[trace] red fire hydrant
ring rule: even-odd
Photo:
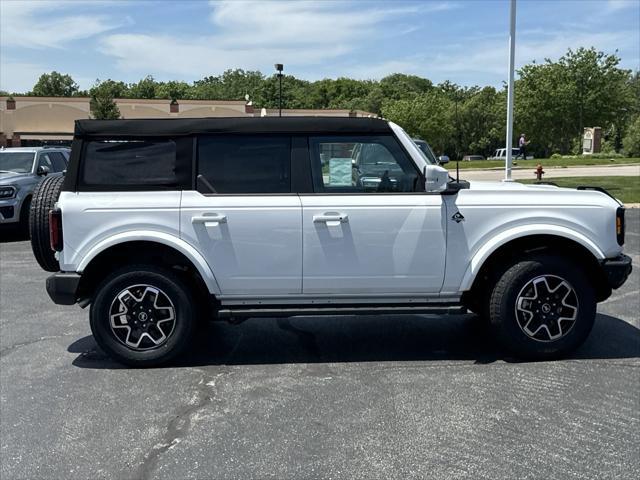
[[[542,179],[542,175],[545,173],[541,164],[538,164],[535,171],[534,172],[536,175],[538,181],[541,181]]]

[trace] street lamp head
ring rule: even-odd
[[[275,68],[278,72],[282,72],[283,70],[283,64],[275,64],[274,66]]]

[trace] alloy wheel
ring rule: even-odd
[[[556,341],[568,334],[576,322],[579,306],[577,294],[568,281],[556,275],[541,275],[530,280],[520,291],[516,299],[515,312],[518,325],[527,336],[535,340],[545,342]]]
[[[116,338],[128,348],[139,351],[149,350],[157,348],[165,343],[174,331],[176,320],[176,313],[174,305],[168,295],[163,291],[155,286],[144,284],[130,286],[122,290],[115,298],[110,307],[109,313],[111,330]]]

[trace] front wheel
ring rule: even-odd
[[[190,342],[195,322],[193,299],[185,283],[171,271],[150,266],[143,265],[123,268],[110,275],[98,288],[90,312],[90,323],[93,335],[99,346],[114,359],[129,366],[142,367],[156,366],[167,362],[183,352]]]
[[[560,257],[551,255],[540,255],[514,263],[501,275],[491,293],[489,309],[489,318],[492,326],[502,344],[519,357],[534,359],[548,359],[562,356],[581,345],[590,333],[594,323],[596,312],[595,290],[578,266],[572,262]]]

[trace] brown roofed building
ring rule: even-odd
[[[0,97],[0,146],[35,146],[45,144],[70,144],[73,134],[75,120],[90,118],[90,97],[40,97],[18,96],[16,97]],[[234,117],[278,116],[278,109],[257,109],[243,100],[180,100],[173,104],[167,99],[115,99],[122,118],[130,119],[141,118],[173,118]],[[377,116],[368,112],[334,109],[319,110],[307,109],[282,109],[282,116],[315,116],[360,117]]]

